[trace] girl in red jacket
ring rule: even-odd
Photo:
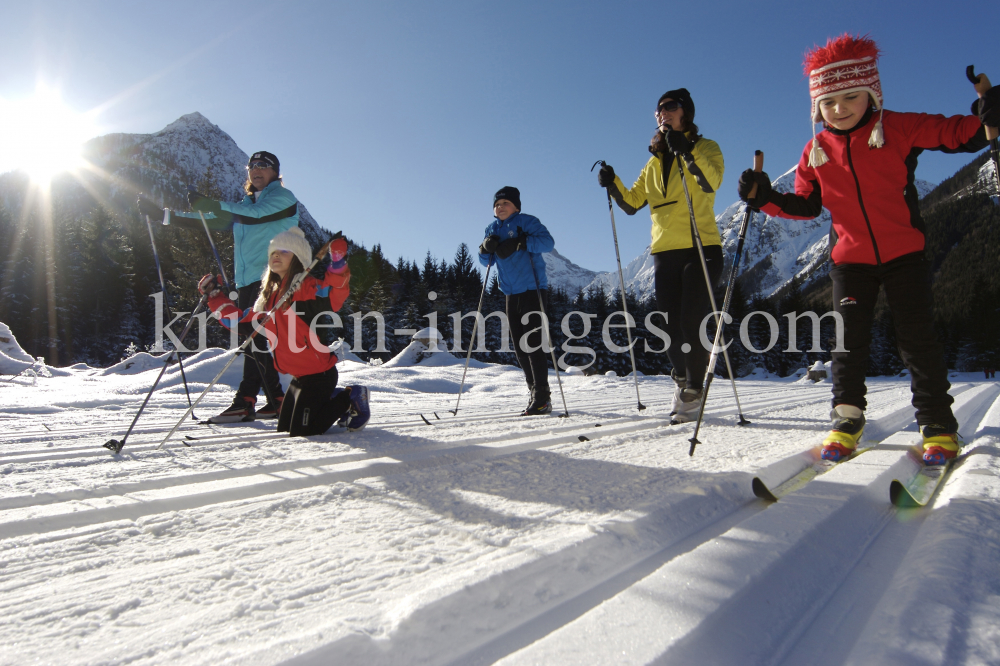
[[[768,175],[747,170],[740,176],[739,198],[769,215],[795,219],[814,219],[825,206],[832,214],[831,250],[834,309],[844,318],[844,351],[832,352],[833,395],[832,430],[823,442],[823,458],[836,461],[853,454],[865,426],[865,382],[874,310],[881,285],[892,314],[902,360],[911,373],[912,400],[923,438],[925,463],[938,465],[955,456],[963,443],[958,433],[942,351],[934,332],[929,265],[924,256],[925,239],[914,180],[917,156],[925,149],[947,152],[977,152],[987,145],[983,124],[996,125],[1000,106],[1000,88],[994,88],[978,109],[979,117],[900,113],[884,110],[877,66],[879,51],[873,39],[844,35],[806,53],[805,69],[810,81],[814,136],[806,146],[797,167],[794,194],[773,192]],[[825,131],[815,134],[815,122],[823,122]],[[758,188],[755,199],[747,201],[754,183]]]
[[[294,436],[323,434],[338,420],[351,431],[363,428],[369,416],[367,387],[359,386],[337,389],[337,358],[318,338],[312,325],[320,314],[338,311],[349,294],[350,272],[346,262],[347,244],[342,237],[330,245],[331,262],[322,280],[308,275],[287,302],[264,325],[263,333],[273,350],[275,366],[279,372],[293,375],[280,410],[277,430]],[[268,250],[268,266],[263,275],[261,291],[252,309],[242,313],[223,292],[221,277],[205,276],[199,284],[199,292],[209,295],[208,305],[216,318],[228,328],[237,320],[242,324],[251,324],[263,318],[287,291],[290,282],[312,260],[312,251],[300,228],[292,227],[271,239]]]

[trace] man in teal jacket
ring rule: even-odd
[[[519,189],[508,186],[498,191],[494,198],[495,220],[486,227],[484,240],[480,247],[479,262],[486,267],[492,259],[496,265],[500,289],[506,296],[506,310],[516,357],[524,372],[532,400],[521,416],[551,414],[550,392],[548,382],[548,361],[540,326],[529,333],[521,318],[528,314],[541,311],[547,292],[547,279],[544,260],[540,254],[554,250],[554,239],[538,218],[520,212],[521,205]],[[525,347],[535,349],[528,352]]]
[[[248,178],[244,188],[247,195],[238,203],[217,201],[192,192],[188,198],[194,213],[171,212],[171,221],[185,228],[202,228],[199,212],[203,213],[208,227],[213,230],[224,230],[231,227],[234,235],[235,281],[238,294],[238,306],[242,312],[252,307],[260,290],[262,274],[267,266],[269,242],[274,236],[299,224],[298,199],[281,183],[279,159],[271,153],[262,150],[251,155],[247,166]],[[217,424],[276,417],[284,393],[270,353],[254,349],[252,355],[244,360],[243,377],[232,406],[209,420]],[[261,410],[255,410],[257,396],[263,385],[269,401]]]

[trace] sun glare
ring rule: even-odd
[[[12,170],[23,170],[37,183],[46,184],[58,173],[74,169],[82,165],[81,151],[83,142],[97,134],[97,130],[88,114],[78,112],[68,107],[61,99],[58,92],[40,86],[32,97],[20,99],[0,99],[0,173]]]

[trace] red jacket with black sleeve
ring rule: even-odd
[[[338,271],[328,267],[322,280],[308,275],[290,299],[264,326],[265,330],[260,335],[265,335],[274,354],[275,366],[279,372],[299,377],[321,373],[335,366],[338,359],[319,339],[310,326],[319,314],[338,311],[349,295],[350,270],[346,265]],[[226,328],[231,328],[233,322],[254,323],[262,319],[279,299],[280,288],[270,296],[262,311],[248,310],[242,313],[230,299],[221,292],[209,299],[209,306],[215,316]]]
[[[922,251],[925,246],[924,227],[918,208],[918,195],[913,181],[918,155],[925,149],[951,153],[980,151],[986,144],[985,133],[978,117],[972,116],[952,116],[885,111],[882,119],[885,142],[882,148],[869,148],[868,141],[879,115],[870,110],[863,121],[852,130],[840,131],[828,127],[816,136],[830,161],[818,167],[808,166],[812,140],[806,145],[796,170],[795,194],[772,192],[762,211],[769,215],[794,219],[810,219],[818,216],[825,205],[832,215],[831,256],[835,264],[880,264],[910,253]]]

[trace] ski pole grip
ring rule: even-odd
[[[967,78],[972,82],[979,97],[983,98],[986,92],[990,90],[992,86],[987,76],[983,73],[975,74],[973,65],[969,65],[966,70]],[[991,141],[998,137],[998,127],[985,126],[986,138]]]
[[[754,155],[753,166],[753,170],[756,172],[762,172],[763,168],[763,152],[759,150],[756,150]],[[758,187],[756,183],[754,183],[749,194],[749,199],[753,199],[756,195]]]

